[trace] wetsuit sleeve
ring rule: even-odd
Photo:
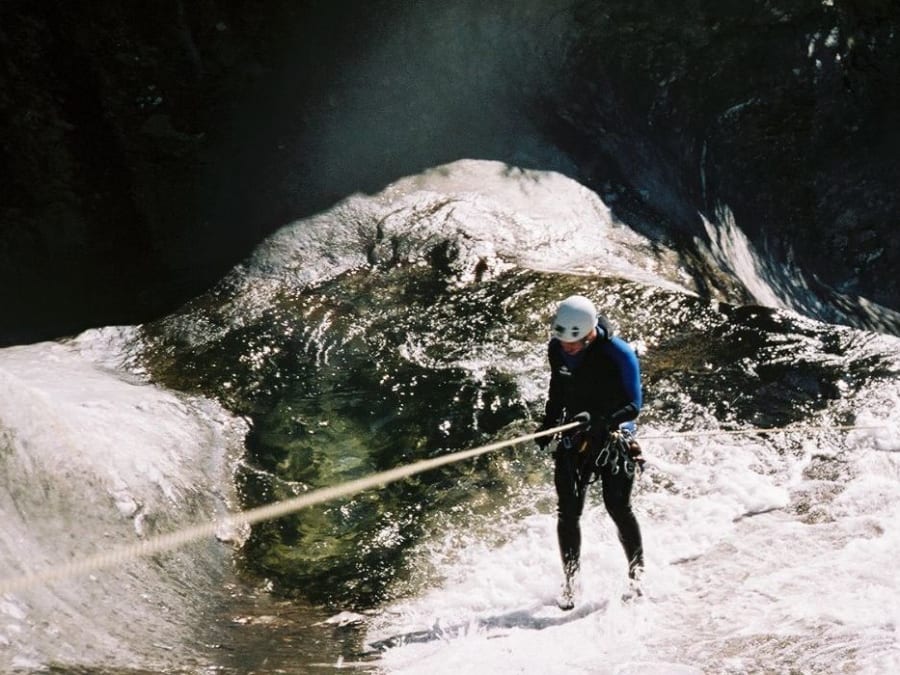
[[[550,380],[543,424],[543,428],[548,429],[557,425],[560,419],[562,412],[563,404],[560,377],[558,374],[557,351],[552,341],[548,345],[548,360],[550,368]]]
[[[618,371],[619,384],[624,395],[625,403],[610,415],[611,422],[616,425],[633,420],[637,417],[642,406],[642,396],[639,364],[636,353],[630,346],[618,337],[614,337],[611,343],[611,355]]]

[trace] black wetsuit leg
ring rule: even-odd
[[[554,454],[555,461],[554,482],[558,499],[557,510],[557,531],[560,551],[565,574],[569,579],[576,574],[580,565],[581,534],[580,529],[580,518],[582,514],[590,475],[580,470],[585,462],[585,456],[560,444]]]
[[[630,503],[630,498],[633,485],[634,477],[628,477],[620,465],[619,471],[614,475],[609,465],[602,466],[600,474],[604,504],[618,531],[618,536],[627,557],[629,569],[629,577],[634,578],[638,569],[642,569],[644,564],[641,532]]]

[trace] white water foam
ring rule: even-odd
[[[530,516],[514,520],[499,516],[494,524],[464,535],[456,531],[420,550],[426,568],[439,570],[439,576],[424,593],[386,608],[370,625],[368,642],[383,651],[377,664],[387,673],[460,673],[476,668],[483,673],[670,673],[832,672],[879,673],[900,672],[900,592],[896,570],[900,541],[895,525],[900,514],[899,386],[887,391],[882,386],[859,395],[857,403],[872,411],[859,417],[856,423],[882,425],[878,430],[785,434],[765,438],[717,436],[644,442],[651,465],[635,490],[634,505],[642,526],[648,565],[644,598],[627,604],[619,599],[625,586],[625,558],[594,486],[583,521],[583,591],[580,604],[571,614],[557,610],[551,601],[561,582],[549,464],[543,493],[527,500],[537,505]],[[667,430],[643,428],[643,436],[665,435]]]

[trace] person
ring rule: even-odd
[[[538,431],[547,430],[572,421],[582,421],[580,428],[565,431],[554,452],[554,481],[557,497],[557,532],[565,579],[558,605],[563,609],[573,608],[580,563],[581,536],[580,523],[588,485],[599,477],[604,504],[618,531],[618,536],[627,558],[631,592],[640,593],[637,582],[643,570],[644,562],[641,532],[630,502],[636,467],[643,467],[640,448],[633,439],[634,423],[641,409],[642,399],[639,362],[636,353],[624,340],[614,335],[609,321],[599,313],[592,301],[582,295],[573,295],[560,302],[554,317],[547,351],[551,372],[544,419]],[[548,435],[537,439],[538,445],[544,450],[554,436]]]

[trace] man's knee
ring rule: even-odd
[[[557,518],[560,523],[578,523],[582,514],[583,507],[582,503],[577,500],[566,501],[560,500],[557,505]]]
[[[606,509],[613,521],[617,524],[628,522],[635,519],[629,500],[609,500],[605,499],[604,502]]]

